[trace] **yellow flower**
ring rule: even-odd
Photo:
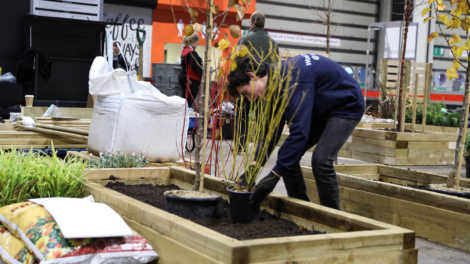
[[[41,231],[48,230],[46,229],[51,229],[52,228],[54,224],[53,223],[49,223],[47,224],[41,228]]]
[[[27,255],[27,256],[24,262],[22,263],[27,264],[31,264],[35,263],[35,259],[33,255],[32,254],[28,252]]]
[[[43,252],[47,246],[47,245],[49,241],[49,237],[45,236],[41,237],[35,244],[36,248],[41,252]]]
[[[50,250],[46,257],[46,260],[56,259],[61,257],[62,256],[66,254],[66,252],[61,248],[55,248],[51,250]]]
[[[69,241],[74,247],[78,247],[88,244],[91,240],[90,238],[87,238],[83,239],[69,239]]]

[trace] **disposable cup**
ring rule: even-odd
[[[31,107],[33,106],[34,96],[35,95],[25,95],[26,107]]]

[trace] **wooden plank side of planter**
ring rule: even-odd
[[[457,135],[453,133],[407,133],[389,132],[396,134],[396,140],[399,141],[403,141],[424,142],[447,142],[456,141],[457,139]]]
[[[355,151],[352,151],[351,158],[354,159],[365,161],[369,162],[382,164],[395,165],[395,157],[390,157],[374,154],[367,153]]]
[[[273,238],[250,240],[244,241],[249,247],[249,260],[254,263],[267,262],[271,263],[276,261],[293,259],[297,260],[308,259],[312,263],[340,263],[344,260],[348,263],[393,263],[403,257],[403,235],[398,232],[392,235],[391,233],[382,231],[360,231],[362,232],[332,234],[327,237],[321,235],[310,237],[302,236],[288,242],[282,241],[281,243],[282,238]]]
[[[453,165],[455,160],[455,158],[451,157],[430,157],[424,158],[418,157],[412,158],[408,158],[396,157],[398,158],[393,158],[394,160],[389,163],[386,162],[385,164],[400,166],[404,166],[423,165]]]
[[[416,231],[416,235],[445,245],[463,250],[470,251],[470,233],[462,230],[467,230],[470,223],[470,216],[430,206],[407,201],[387,196],[340,186],[341,206],[343,211],[355,214],[360,215]],[[314,180],[305,179],[309,198],[314,202],[319,202],[316,184]]]
[[[393,140],[395,139],[390,137],[390,132],[386,131],[376,130],[359,128],[355,128],[351,135],[353,136],[378,139],[386,140],[385,139],[389,140]]]
[[[386,182],[368,180],[370,177],[365,177],[361,174],[355,175],[354,169],[348,173],[347,168],[338,169],[344,173],[337,173],[338,181],[341,186],[391,197],[399,199],[403,199],[407,201],[431,206],[464,214],[470,215],[470,201],[467,199],[432,192],[399,185]],[[302,167],[302,172],[306,180],[315,180],[312,171],[310,167]],[[388,167],[379,165],[379,170]],[[339,168],[343,166],[341,165],[335,168]],[[355,167],[351,165],[347,167]]]
[[[153,229],[147,227],[137,222],[126,217],[123,217],[126,223],[134,230],[140,234],[144,234],[145,239],[152,245],[153,249],[157,252],[165,252],[163,259],[160,255],[159,264],[174,263],[209,264],[219,264],[223,263],[212,258],[179,242],[178,241],[167,236],[162,235]]]
[[[105,203],[115,210],[119,214],[144,226],[150,227],[161,235],[177,241],[217,261],[225,263],[242,263],[246,262],[247,247],[242,243],[212,230],[199,225],[195,223],[129,197],[102,186],[95,183],[87,183],[87,192],[94,196],[95,201]],[[170,260],[171,256],[165,254],[160,258]]]
[[[363,137],[352,136],[352,143],[366,144],[369,145],[381,147],[390,148],[406,149],[408,145],[408,141],[399,141],[399,142],[391,140],[387,140],[371,138]]]
[[[350,147],[350,150],[355,151],[373,154],[385,156],[396,157],[407,157],[408,155],[408,151],[407,149],[403,149],[389,148],[370,145],[364,144],[355,143],[351,143]]]
[[[335,166],[335,169],[337,173],[346,173],[346,172],[354,174],[378,174],[379,172],[379,166],[381,165],[365,164],[359,164],[357,165],[345,165]],[[310,167],[302,167],[302,170],[309,170],[309,174],[310,174],[308,178],[312,178],[313,180],[313,176],[312,171]],[[308,177],[306,176],[304,175],[304,177]]]
[[[408,142],[408,149],[450,149],[450,147],[449,142]]]
[[[84,177],[87,180],[104,180],[108,179],[112,175],[118,178],[123,179],[137,179],[144,178],[149,179],[166,178],[170,178],[170,168],[158,168],[146,167],[144,168],[128,168],[116,169],[112,168],[108,169],[91,169],[87,171]]]
[[[407,169],[385,166],[378,165],[378,172],[379,174],[397,178],[406,180],[415,181],[426,184],[435,184],[446,183],[448,177],[443,175],[413,170],[407,170]],[[460,186],[463,187],[470,188],[470,179],[460,179]]]

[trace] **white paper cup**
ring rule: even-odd
[[[33,105],[34,99],[34,95],[25,95],[26,107],[32,107]]]

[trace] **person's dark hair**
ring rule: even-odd
[[[238,57],[234,60],[238,67],[227,76],[228,83],[227,85],[227,89],[230,95],[234,97],[239,97],[240,95],[237,90],[238,87],[246,85],[250,83],[251,79],[248,73],[253,71],[253,69],[257,70],[258,66],[257,63],[252,61],[248,54],[247,56],[243,57]],[[261,78],[267,75],[268,71],[268,67],[266,63],[262,63],[256,73],[257,77]]]
[[[119,47],[116,45],[120,44],[118,45],[121,46],[120,42],[117,41],[113,43],[114,48],[115,47]]]
[[[255,27],[257,27],[264,28],[265,22],[265,16],[262,12],[258,11],[256,11],[251,15],[250,20]]]

